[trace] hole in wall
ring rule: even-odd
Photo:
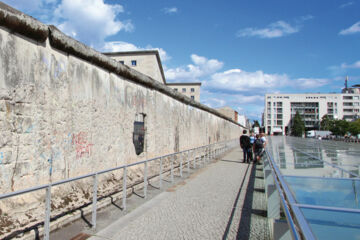
[[[145,117],[146,115],[142,113],[140,113],[135,115],[134,127],[133,136],[133,142],[135,149],[136,154],[139,155],[143,152],[144,152],[145,138]]]

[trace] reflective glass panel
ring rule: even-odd
[[[317,239],[321,239],[328,240],[333,239],[335,240],[360,239],[360,213],[352,212],[345,212],[324,210],[307,208],[300,208],[309,224],[313,232]]]

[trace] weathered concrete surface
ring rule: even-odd
[[[49,28],[33,19],[0,3],[0,106],[0,194],[73,177],[182,150],[238,137],[242,128],[210,108],[206,107],[127,67],[64,35],[54,27]],[[43,208],[44,190],[14,198],[0,201],[0,237],[13,230],[43,221]],[[89,202],[91,198],[92,184],[91,178],[54,188],[52,195],[52,209],[54,214]],[[145,114],[145,152],[136,156],[132,138],[136,114]],[[99,194],[105,194],[113,190],[114,183],[123,179],[121,174],[109,174],[100,177]],[[128,173],[129,185],[142,177],[142,169],[135,168]]]

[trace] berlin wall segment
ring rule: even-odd
[[[126,67],[66,36],[54,27],[49,27],[15,10],[10,10],[0,2],[0,164],[0,194],[23,189],[110,168],[204,145],[238,137],[242,128],[219,114],[215,111],[181,96],[159,83],[146,76]],[[12,231],[42,221],[45,191],[39,191],[0,201],[0,238]],[[88,203],[91,199],[92,183],[90,179],[55,187],[52,193],[52,209],[53,214]],[[137,156],[133,142],[134,121],[137,114],[146,114],[144,122],[145,133],[144,151]],[[121,172],[101,175],[98,190],[100,194],[110,193],[114,187],[123,177]],[[142,167],[130,168],[127,175],[129,185],[142,177]],[[164,162],[164,170],[170,166]]]

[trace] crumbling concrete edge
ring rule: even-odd
[[[210,113],[244,128],[244,126],[225,116],[214,109],[195,101],[188,97],[145,75],[123,64],[119,63],[113,59],[66,35],[62,32],[52,25],[49,26],[1,2],[0,3],[0,25],[12,31],[20,34],[42,43],[48,38],[52,47],[89,62],[93,64],[139,84],[158,91],[186,104]]]

